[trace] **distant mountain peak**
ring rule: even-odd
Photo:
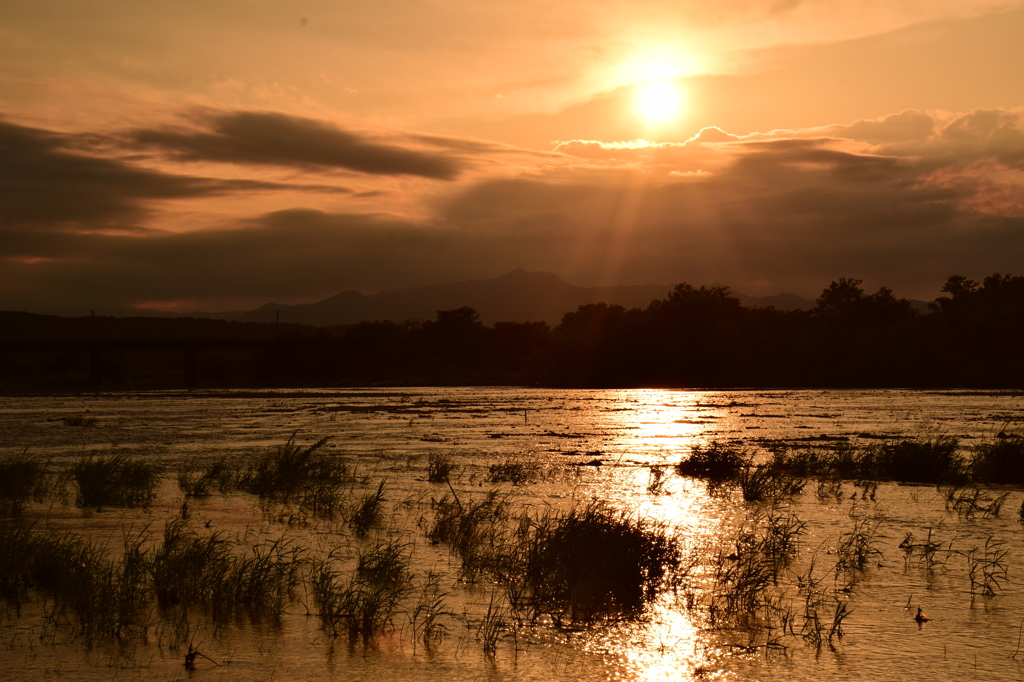
[[[672,287],[665,285],[618,286],[610,287],[578,287],[566,282],[557,275],[549,272],[531,272],[518,267],[495,278],[446,283],[366,295],[353,291],[344,292],[312,304],[289,306],[265,306],[242,315],[243,320],[264,321],[274,320],[279,310],[281,320],[318,326],[332,326],[376,320],[396,321],[432,319],[438,310],[447,310],[467,306],[476,309],[485,325],[500,321],[543,321],[556,326],[564,314],[575,310],[581,305],[601,302],[620,305],[627,308],[645,308],[653,300],[663,298]]]

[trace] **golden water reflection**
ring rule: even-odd
[[[608,414],[612,422],[610,431],[616,434],[614,445],[634,458],[638,456],[652,463],[676,463],[695,445],[703,443],[726,432],[733,432],[741,427],[736,411],[730,405],[732,398],[725,394],[714,392],[655,389],[637,389],[616,392],[615,398],[622,407]]]
[[[736,412],[727,408],[729,400],[708,392],[653,390],[635,390],[616,396],[631,409],[619,409],[610,414],[617,437],[615,446],[634,467],[632,472],[622,471],[604,492],[608,501],[636,517],[662,525],[680,539],[689,573],[678,590],[663,593],[644,622],[619,626],[594,635],[586,649],[605,656],[614,672],[609,679],[651,682],[666,680],[720,680],[730,676],[717,664],[718,649],[697,620],[700,609],[687,608],[687,594],[699,600],[705,567],[696,559],[704,556],[744,513],[742,507],[732,495],[710,495],[704,482],[676,476],[671,470],[665,472],[661,488],[652,495],[652,465],[674,465],[686,456],[694,445],[707,443]]]

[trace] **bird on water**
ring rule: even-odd
[[[929,620],[929,619],[923,612],[922,608],[919,605],[916,616],[913,618],[919,623],[923,623]]]

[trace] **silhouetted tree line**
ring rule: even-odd
[[[940,297],[923,313],[885,287],[870,295],[863,290],[861,280],[841,278],[824,290],[811,311],[746,308],[724,287],[678,285],[665,299],[653,301],[646,309],[626,309],[617,305],[590,304],[566,314],[554,330],[542,322],[499,322],[488,328],[471,307],[438,311],[435,320],[403,323],[380,321],[330,328],[207,320],[135,318],[59,318],[12,313],[0,314],[3,330],[0,341],[31,338],[92,339],[93,349],[0,351],[0,377],[7,390],[163,387],[181,385],[182,377],[199,387],[507,384],[582,387],[1024,387],[1024,277],[994,274],[979,283],[957,275],[949,278]],[[183,369],[182,352],[173,348],[104,350],[108,341],[129,339],[144,343],[156,340],[194,343]],[[253,341],[252,346],[218,347],[214,342]]]

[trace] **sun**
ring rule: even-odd
[[[636,106],[641,116],[650,124],[664,123],[678,116],[682,108],[682,94],[675,84],[665,81],[656,81],[641,86],[637,92]]]

